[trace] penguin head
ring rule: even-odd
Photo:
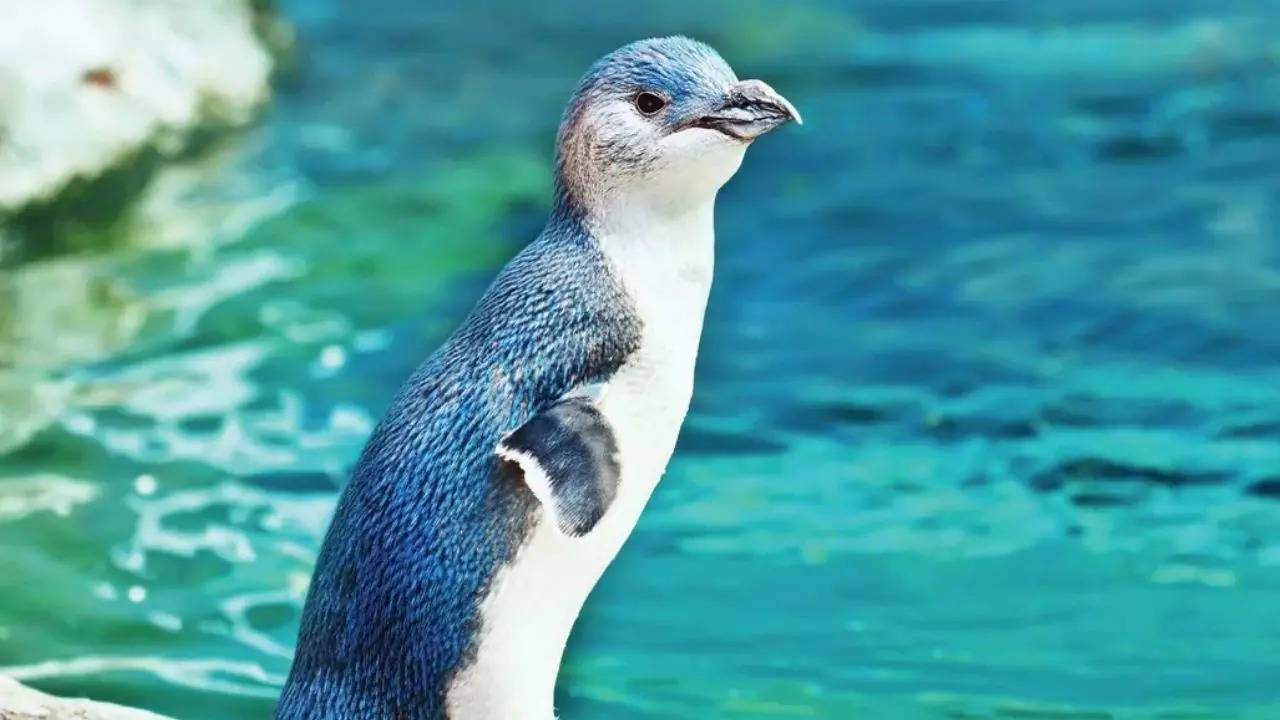
[[[588,70],[567,107],[561,123],[557,145],[557,179],[578,204],[591,208],[621,194],[625,202],[677,206],[708,201],[739,167],[746,147],[755,139],[789,121],[802,121],[792,104],[760,80],[739,81],[727,63],[709,46],[682,36],[636,41],[601,58]]]

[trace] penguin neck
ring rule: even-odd
[[[659,322],[673,313],[683,318],[696,318],[699,329],[714,266],[714,208],[716,193],[712,191],[679,203],[655,202],[649,197],[617,193],[600,198],[582,224],[609,259],[619,279],[638,306],[642,319],[647,323]]]

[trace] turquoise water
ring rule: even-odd
[[[807,123],[762,140],[719,202],[718,265],[692,411],[671,469],[630,542],[589,602],[567,656],[558,703],[565,718],[1275,719],[1280,716],[1280,6],[1225,0],[926,1],[649,3],[628,13],[583,2],[486,4],[288,0],[281,8],[297,25],[298,49],[261,124],[156,177],[135,204],[109,227],[65,227],[67,249],[29,248],[0,273],[0,667],[39,688],[124,702],[195,720],[266,717],[285,674],[310,568],[344,472],[400,381],[452,329],[501,263],[541,227],[553,122],[575,78],[595,56],[636,36],[681,31],[712,41],[743,75],[765,78],[802,108]]]

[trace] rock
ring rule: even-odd
[[[26,687],[14,680],[0,675],[0,720],[170,720],[162,716],[150,712],[112,704],[82,699],[67,699],[54,697]]]
[[[261,0],[203,0],[197,3],[168,0],[42,0],[9,4],[0,23],[0,219],[33,204],[52,202],[76,180],[91,180],[153,151],[163,156],[179,153],[200,128],[243,124],[268,97],[273,58],[254,26]]]

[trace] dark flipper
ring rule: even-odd
[[[570,536],[581,536],[591,531],[603,516],[616,495],[620,472],[613,430],[590,397],[574,396],[562,400],[531,419],[500,442],[496,450],[499,457],[520,467],[526,484],[551,515],[561,531]]]

